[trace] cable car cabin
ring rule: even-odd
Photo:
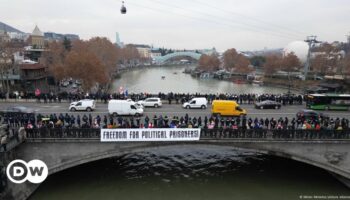
[[[124,0],[122,3],[122,6],[120,10],[121,12],[121,14],[126,14],[127,10],[125,6],[124,5]]]

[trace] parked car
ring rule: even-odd
[[[262,109],[280,109],[281,107],[281,103],[274,101],[270,100],[267,100],[263,101],[255,103],[255,108]]]
[[[69,107],[69,110],[74,112],[75,111],[86,111],[90,112],[94,110],[95,110],[96,106],[95,100],[85,99],[83,100],[81,100],[76,102],[72,102]]]
[[[184,103],[183,106],[183,108],[189,109],[192,108],[197,108],[206,109],[207,107],[207,103],[208,103],[206,98],[204,97],[199,97],[197,98],[193,98],[189,101]]]
[[[139,101],[136,103],[143,105],[145,107],[156,107],[154,108],[160,107],[162,106],[162,102],[160,98],[155,98],[151,97],[153,98],[147,98],[144,100]]]
[[[138,107],[134,101],[124,100],[110,100],[108,104],[108,113],[115,116],[120,115],[133,115],[138,116],[143,115],[144,110],[140,107]]]
[[[319,119],[317,120],[324,119],[328,119],[329,117],[328,115],[321,113],[318,112],[313,110],[304,109],[297,112],[296,117],[299,119],[307,120],[310,119]]]

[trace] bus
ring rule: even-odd
[[[308,96],[307,94],[306,104],[307,108],[313,109],[316,110],[343,110],[347,111],[348,109],[350,112],[350,94],[309,94]]]

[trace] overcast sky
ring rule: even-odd
[[[326,41],[345,41],[350,31],[350,0],[215,0],[125,0],[125,4],[128,10],[126,15],[120,14],[121,0],[0,0],[0,21],[8,24],[25,32],[32,32],[36,23],[43,32],[51,31],[59,33],[72,33],[77,34],[83,39],[88,39],[94,36],[105,36],[115,43],[115,32],[119,32],[121,41],[127,43],[150,44],[159,47],[195,49],[210,48],[215,47],[221,51],[231,48],[235,48],[239,50],[257,50],[266,48],[278,48],[286,46],[291,41],[305,39],[307,35],[317,35],[319,40]]]

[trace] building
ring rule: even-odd
[[[73,40],[80,40],[79,35],[73,34],[61,34],[53,32],[45,32],[44,35],[45,40],[50,41],[63,41],[65,37],[66,39],[67,37],[67,39],[72,41]]]
[[[20,64],[20,74],[22,82],[28,92],[34,92],[37,88],[41,90],[39,91],[45,92],[49,92],[49,87],[47,79],[48,78],[47,73],[48,75],[48,68],[45,66],[36,62],[31,61],[27,61]]]
[[[149,45],[137,44],[136,44],[133,46],[137,49],[140,56],[142,58],[150,59],[151,57],[151,49]]]
[[[13,40],[27,41],[30,36],[30,34],[26,33],[12,32],[10,32],[8,33],[12,41]]]
[[[0,30],[0,41],[3,42],[10,42],[11,40],[10,36],[9,35],[6,31]]]
[[[36,27],[35,25],[35,28],[30,36],[30,43],[33,49],[44,49],[44,44],[45,46],[44,39],[44,35],[40,30],[37,25]]]
[[[119,35],[118,31],[117,33],[116,31],[116,45],[121,48],[123,48],[124,45],[123,42],[121,42]]]
[[[161,53],[159,49],[151,49],[150,52],[150,57],[153,58],[161,56]]]

